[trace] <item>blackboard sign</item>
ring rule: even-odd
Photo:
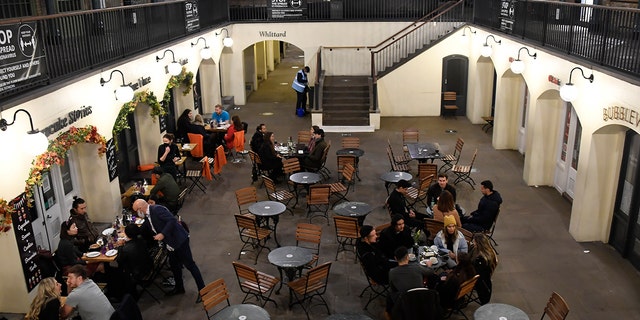
[[[107,141],[106,150],[106,157],[107,165],[109,176],[110,181],[112,181],[116,178],[118,174],[117,165],[117,160],[114,140],[113,138]]]
[[[199,22],[198,5],[198,0],[188,0],[185,2],[186,32],[191,33],[199,30],[200,28]]]
[[[12,216],[13,227],[15,235],[26,284],[29,293],[42,279],[42,273],[36,262],[37,256],[37,248],[33,228],[31,223],[36,218],[32,213],[36,212],[34,207],[29,208],[27,205],[27,199],[24,193],[8,202],[15,210]]]
[[[160,132],[161,134],[167,130],[167,126],[168,120],[169,115],[168,114],[164,116],[159,116],[159,122]]]
[[[268,10],[270,19],[296,19],[307,16],[307,5],[306,0],[268,0]]]
[[[513,0],[502,0],[501,5],[499,18],[500,24],[500,30],[508,33],[512,32],[515,19],[515,4]]]

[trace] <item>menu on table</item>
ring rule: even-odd
[[[27,207],[28,200],[24,192],[9,203],[15,210],[12,216],[12,220],[22,267],[27,288],[29,292],[42,280],[42,273],[36,262],[38,250],[35,241],[35,237],[32,225],[32,220],[35,216],[36,211],[34,207]]]

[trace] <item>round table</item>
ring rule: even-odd
[[[389,171],[381,175],[380,179],[384,181],[385,181],[385,190],[386,188],[388,194],[390,193],[389,192],[388,188],[390,184],[396,184],[398,181],[403,180],[410,181],[413,177],[412,175],[406,172]]]
[[[490,303],[482,306],[475,311],[474,315],[474,319],[479,320],[529,320],[528,316],[525,312],[518,308],[507,304],[497,303]]]
[[[296,201],[294,207],[297,205],[299,196],[297,185],[300,184],[304,185],[306,191],[308,192],[309,186],[317,183],[321,181],[321,177],[319,174],[310,172],[297,172],[299,173],[294,173],[289,176],[289,180],[296,184],[296,187],[294,188],[296,196]]]
[[[340,149],[336,151],[336,155],[351,155],[356,157],[360,157],[364,155],[365,154],[364,150],[357,148],[343,148],[345,149]]]
[[[305,248],[294,246],[284,246],[272,250],[268,255],[269,262],[277,267],[282,280],[282,273],[284,271],[288,281],[293,281],[297,271],[302,269],[306,264],[312,261],[313,257],[313,252],[310,250]],[[281,281],[280,285],[276,293],[279,293],[283,281]]]
[[[332,210],[337,214],[341,216],[350,217],[354,217],[358,218],[359,225],[363,225],[364,219],[372,210],[371,206],[369,204],[362,202],[344,202],[337,205]]]
[[[362,314],[334,314],[325,318],[325,320],[372,320],[372,318],[366,315]]]
[[[283,213],[286,209],[285,205],[279,202],[273,201],[261,201],[253,204],[248,208],[249,212],[253,214],[258,217],[265,218],[266,222],[266,227],[274,231],[274,239],[278,247],[280,246],[277,237],[277,227],[279,220],[278,216]],[[273,219],[274,223],[273,229],[270,227],[269,222],[270,219]]]
[[[250,304],[238,304],[229,306],[223,309],[214,315],[211,319],[214,320],[251,320],[255,319],[260,320],[269,320],[270,316],[266,310],[256,305]]]

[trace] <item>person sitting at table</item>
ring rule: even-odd
[[[253,135],[250,142],[250,146],[251,150],[257,153],[259,153],[260,148],[264,142],[264,135],[267,131],[266,125],[262,123],[263,124],[259,124],[256,128],[256,132]]]
[[[470,259],[478,275],[480,275],[475,287],[481,305],[488,303],[490,301],[492,292],[492,282],[491,277],[498,263],[497,254],[491,245],[487,236],[482,233],[475,233],[472,238],[473,245],[471,250]]]
[[[284,174],[283,170],[282,157],[276,152],[275,147],[275,136],[273,132],[266,132],[264,136],[264,142],[260,149],[259,155],[262,162],[262,166],[263,170],[270,170],[270,177],[274,182],[278,183],[278,181]]]
[[[468,254],[464,252],[460,252],[456,257],[457,263],[454,269],[451,270],[446,276],[442,276],[436,288],[439,293],[441,305],[443,309],[447,310],[452,308],[456,301],[456,295],[461,284],[466,281],[474,277],[476,274],[475,270]]]
[[[72,313],[74,309],[77,310],[80,316],[84,320],[109,320],[111,316],[115,311],[110,302],[95,282],[88,278],[87,271],[83,265],[75,265],[69,270],[67,282],[68,287],[73,290],[69,294],[64,305],[61,307],[61,316],[64,320]]]
[[[320,129],[319,126],[315,125],[312,125],[310,129],[310,139],[307,146],[306,151],[310,153],[314,148],[316,143],[315,132],[316,130]]]
[[[436,203],[438,198],[445,190],[451,193],[453,197],[453,202],[456,203],[456,191],[455,187],[448,183],[448,177],[446,173],[439,173],[437,177],[437,183],[433,184],[428,188],[427,193],[427,204],[431,207]]]
[[[228,124],[230,120],[230,116],[228,112],[224,110],[220,104],[217,104],[214,108],[215,110],[213,111],[215,111],[212,116],[212,120],[216,122],[218,126],[224,124]]]
[[[178,147],[174,143],[175,138],[173,134],[167,133],[162,137],[163,143],[158,148],[157,161],[164,172],[171,174],[175,179],[177,178],[178,170],[176,163],[178,161],[182,158]]]
[[[414,241],[411,235],[409,228],[405,228],[405,224],[404,217],[399,214],[394,214],[391,219],[391,225],[383,230],[380,235],[379,244],[381,251],[388,257],[393,256],[396,249],[402,246],[408,248],[412,248]]]
[[[453,195],[448,191],[444,190],[438,198],[437,203],[433,207],[433,219],[439,221],[444,222],[444,216],[451,216],[455,218],[457,227],[462,227],[462,225],[458,212],[455,208]]]
[[[328,145],[324,140],[325,134],[324,129],[318,129],[314,131],[313,136],[315,140],[314,147],[310,152],[303,160],[302,165],[305,169],[310,170],[316,170],[321,169],[324,152]]]
[[[29,310],[24,319],[27,320],[60,320],[60,310],[61,304],[60,300],[61,294],[61,284],[57,282],[55,278],[51,277],[43,278],[38,286],[37,294],[32,301]]]
[[[150,252],[144,239],[142,238],[140,228],[134,224],[128,224],[124,230],[126,237],[124,244],[118,248],[117,263],[122,272],[125,276],[124,283],[127,291],[137,298],[136,283],[140,282],[153,268],[153,263]]]
[[[480,190],[483,195],[479,202],[477,210],[471,213],[470,215],[461,217],[462,225],[464,229],[474,232],[481,232],[485,230],[489,230],[491,227],[498,214],[502,200],[500,193],[493,189],[492,181],[486,180],[481,182]]]
[[[224,135],[224,139],[226,143],[226,149],[232,151],[230,150],[234,150],[235,145],[234,142],[235,136],[235,132],[243,131],[244,130],[242,122],[240,120],[239,116],[235,115],[232,118],[232,125],[227,129],[227,133]]]
[[[152,175],[156,177],[157,181],[153,188],[150,191],[150,196],[157,196],[157,203],[163,205],[168,208],[171,212],[175,212],[177,208],[178,203],[178,199],[181,191],[179,186],[173,177],[168,173],[164,173],[163,169],[159,167],[155,167],[152,171]]]
[[[415,228],[427,231],[424,226],[423,219],[427,217],[426,215],[416,212],[408,207],[405,196],[407,193],[407,189],[412,185],[407,181],[403,179],[396,182],[396,187],[387,198],[386,204],[392,215],[398,214],[402,215],[407,225],[411,228]]]
[[[196,113],[193,123],[190,124],[187,130],[187,133],[198,134],[202,135],[203,139],[203,152],[208,156],[213,156],[216,147],[215,140],[215,134],[210,133],[205,129],[204,122],[202,115]]]
[[[183,143],[188,143],[189,141],[187,133],[189,132],[192,125],[192,121],[193,113],[191,109],[185,109],[179,117],[178,116],[176,127],[175,138],[180,140]]]
[[[444,228],[435,235],[434,243],[438,248],[439,251],[447,253],[449,258],[446,264],[450,267],[454,267],[457,254],[461,252],[466,253],[468,252],[468,245],[463,234],[458,229],[455,218],[450,215],[444,216]]]
[[[56,262],[62,269],[63,275],[67,274],[69,268],[77,264],[86,265],[87,263],[82,259],[83,253],[78,247],[74,245],[74,241],[78,233],[78,228],[73,218],[71,218],[61,224],[60,233],[60,238],[55,255]],[[92,263],[89,267],[89,275],[93,275],[98,269],[102,272],[104,272],[104,268],[101,263]]]
[[[397,263],[388,259],[378,247],[377,240],[378,236],[374,228],[369,225],[363,225],[360,229],[360,237],[356,243],[356,253],[362,263],[366,273],[372,279],[379,284],[386,285],[389,283],[389,270],[397,265]]]
[[[74,239],[74,244],[83,252],[87,252],[91,244],[95,243],[100,234],[88,216],[87,211],[87,205],[85,200],[74,195],[72,204],[72,208],[70,211],[70,215],[77,227],[78,231]]]
[[[389,270],[389,282],[390,294],[387,296],[386,311],[390,315],[396,302],[401,295],[411,289],[425,287],[425,283],[435,285],[434,271],[430,268],[421,267],[418,263],[409,264],[409,252],[407,248],[403,246],[399,246],[394,252],[394,257],[398,264],[398,266]]]

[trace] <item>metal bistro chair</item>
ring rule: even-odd
[[[455,118],[456,118],[456,114],[459,108],[458,109],[457,102],[457,93],[453,91],[446,91],[448,92],[443,92],[443,110],[442,114],[443,118],[447,116],[447,115],[451,115]]]
[[[209,158],[206,156],[200,160],[201,168],[198,170],[186,170],[185,177],[190,180],[191,180],[191,184],[187,188],[187,193],[191,193],[196,186],[204,193],[206,193],[206,187],[201,181],[202,176],[207,180],[211,181],[213,179],[209,165]]]
[[[355,188],[354,178],[355,170],[354,166],[350,164],[346,164],[343,169],[342,174],[342,178],[337,182],[329,184],[331,189],[331,195],[335,195],[339,198],[334,202],[334,205],[341,200],[348,201],[347,196],[351,188]]]
[[[429,218],[425,218],[424,220],[425,224],[425,228],[430,234],[427,240],[428,240],[429,244],[433,244],[433,241],[436,235],[439,231],[443,230],[443,223],[444,222]]]
[[[474,277],[462,283],[459,288],[455,298],[454,307],[450,311],[446,318],[450,318],[453,313],[457,313],[461,314],[464,318],[468,320],[468,318],[462,309],[466,308],[471,300],[473,300],[471,296],[476,283],[480,276],[476,274]]]
[[[234,134],[234,147],[231,151],[233,158],[233,163],[239,163],[244,162],[246,161],[245,156],[248,152],[245,148],[245,132],[243,131],[236,131]],[[237,157],[238,154],[241,155],[241,159]]]
[[[419,130],[415,128],[405,128],[407,129],[403,129],[402,133],[403,145],[403,152],[408,153],[409,151],[407,147],[407,143],[418,143],[419,141]]]
[[[356,251],[356,243],[359,238],[360,227],[357,218],[349,217],[337,216],[333,216],[336,234],[336,238],[338,245],[336,256],[335,260],[337,261],[339,253],[345,251],[349,251],[348,246],[350,246],[354,252],[355,258],[354,263],[358,261],[358,257]]]
[[[377,298],[380,297],[386,298],[389,293],[389,284],[386,285],[378,283],[369,276],[365,268],[360,259],[360,263],[361,269],[364,273],[367,280],[368,286],[363,289],[358,297],[363,297],[364,293],[368,290],[370,291],[368,300],[363,309],[367,310],[369,304]]]
[[[268,175],[270,174],[270,170],[264,170],[262,167],[262,163],[259,155],[255,152],[249,149],[248,153],[252,163],[252,183],[258,180],[259,177],[263,175]]]
[[[427,192],[435,176],[431,175],[424,178],[420,179],[420,183],[418,188],[412,187],[408,187],[406,196],[409,201],[409,206],[415,210],[418,210],[415,205],[419,202],[426,207],[428,207],[426,202],[427,196]]]
[[[408,154],[404,153],[400,155],[396,155],[393,151],[393,149],[389,139],[387,140],[388,144],[388,149],[390,152],[392,157],[396,163],[405,164],[407,164],[413,160]]]
[[[453,168],[453,166],[458,164],[462,149],[464,145],[464,141],[463,139],[458,137],[457,140],[455,149],[453,154],[448,154],[441,158],[440,160],[444,162],[440,169],[441,171],[445,172]]]
[[[431,175],[437,180],[438,168],[436,164],[430,163],[419,163],[418,166],[418,179],[422,179]]]
[[[296,198],[295,194],[287,190],[277,190],[276,185],[273,180],[268,177],[263,175],[262,177],[266,192],[269,200],[283,203],[286,207],[286,210],[290,211],[293,216],[294,214],[293,210],[288,205],[291,201]]]
[[[329,225],[328,211],[330,207],[331,186],[326,184],[320,185],[311,185],[309,188],[309,192],[307,196],[307,216],[309,217],[309,221],[311,224],[313,217],[321,217],[327,220],[327,225]]]
[[[454,181],[455,186],[460,182],[466,182],[474,189],[475,182],[470,175],[472,171],[473,167],[477,154],[477,148],[474,153],[470,165],[454,165],[451,170],[457,177]]]
[[[360,138],[356,137],[343,137],[341,141],[341,148],[345,149],[346,148],[354,148],[359,149],[360,147]]]
[[[569,307],[565,300],[557,293],[553,292],[547,304],[541,317],[541,320],[544,319],[545,314],[552,320],[564,320],[569,312]]]
[[[236,199],[239,211],[239,214],[247,216],[254,216],[249,212],[248,207],[258,201],[257,196],[257,191],[255,187],[251,186],[252,187],[247,187],[239,189],[235,191]]]
[[[225,308],[230,306],[229,297],[229,293],[225,284],[224,279],[220,278],[210,283],[203,288],[199,292],[202,302],[204,310],[208,319],[210,319],[218,312]],[[219,309],[215,312],[212,311],[214,308],[224,302],[226,300],[227,305]]]
[[[311,139],[311,135],[310,131],[306,130],[302,130],[304,131],[298,131],[297,136],[297,143],[299,144],[303,144],[307,145],[309,143]]]
[[[240,260],[242,253],[247,247],[251,247],[252,249],[257,250],[254,262],[254,264],[257,264],[257,260],[260,254],[263,249],[272,250],[266,246],[266,242],[271,234],[271,230],[259,227],[255,219],[244,215],[235,215],[236,223],[239,231],[240,239],[243,243],[238,255],[238,260]]]
[[[268,274],[258,271],[254,268],[248,266],[244,264],[235,261],[232,262],[240,288],[245,295],[241,303],[245,303],[250,295],[254,296],[259,302],[262,302],[261,306],[264,307],[269,300],[277,307],[277,302],[270,298],[274,288],[280,281],[280,279]]]
[[[410,167],[405,163],[400,163],[396,162],[389,147],[387,147],[387,154],[389,159],[390,165],[390,171],[403,172],[408,172],[410,171]]]
[[[327,262],[311,269],[302,277],[288,283],[287,284],[290,290],[290,295],[295,301],[289,305],[290,309],[291,309],[293,305],[298,304],[303,308],[308,320],[309,318],[309,313],[314,305],[311,304],[316,296],[322,301],[316,305],[324,305],[330,315],[330,311],[327,303],[323,296],[326,291],[331,266],[331,262]]]
[[[309,263],[305,265],[305,268],[311,268],[317,265],[319,258],[320,249],[322,233],[322,228],[317,225],[305,223],[298,223],[296,230],[296,246],[306,248],[313,251],[314,255],[312,259]]]

